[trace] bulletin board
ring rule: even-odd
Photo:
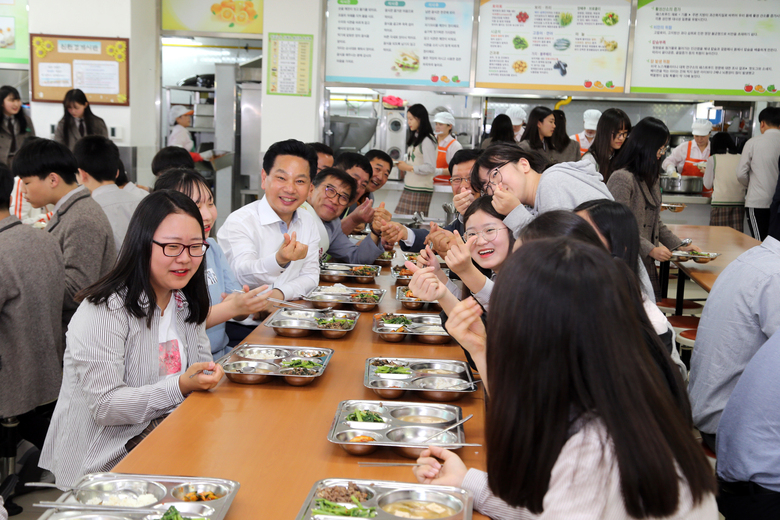
[[[91,104],[129,106],[129,40],[125,38],[99,38],[38,34],[30,34],[31,63],[30,68],[30,81],[33,101],[60,103],[69,89],[82,89]]]

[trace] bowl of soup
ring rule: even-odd
[[[460,499],[452,495],[436,491],[420,489],[395,490],[377,498],[378,506],[388,514],[402,518],[423,519],[440,519],[451,518],[462,512],[464,506]]]

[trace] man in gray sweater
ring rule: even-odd
[[[63,145],[47,139],[34,139],[25,143],[16,155],[13,164],[13,174],[21,178],[25,197],[33,207],[39,208],[49,204],[54,204],[54,215],[45,230],[58,240],[62,252],[65,268],[65,289],[62,318],[64,333],[78,305],[74,300],[76,293],[94,283],[112,268],[116,259],[116,250],[111,226],[104,212],[85,187],[79,187],[76,177],[78,165],[71,151]]]

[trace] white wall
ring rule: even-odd
[[[261,137],[260,148],[263,152],[276,141],[293,138],[306,142],[320,140],[319,113],[323,87],[320,80],[321,46],[322,4],[320,0],[265,0],[264,5],[264,39],[263,78],[267,77],[266,68],[270,62],[268,33],[283,33],[310,34],[314,36],[312,72],[312,97],[306,97],[275,95],[268,95],[265,87],[263,91]]]

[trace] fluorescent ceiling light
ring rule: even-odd
[[[202,46],[203,44],[194,40],[193,38],[179,37],[162,37],[162,45],[181,45]]]

